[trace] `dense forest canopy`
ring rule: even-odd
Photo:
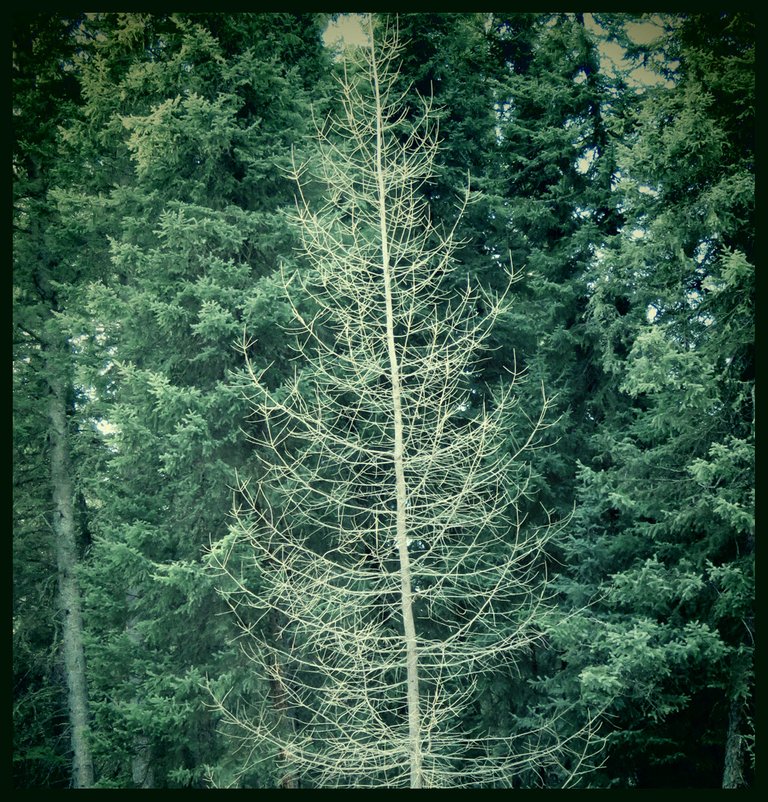
[[[754,16],[723,11],[644,16],[614,13],[410,13],[361,17],[360,42],[332,40],[345,15],[305,13],[13,13],[13,780],[16,788],[151,788],[383,786],[745,788],[754,778]]]

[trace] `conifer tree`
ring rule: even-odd
[[[85,426],[78,409],[72,340],[61,320],[77,287],[91,275],[87,265],[79,260],[76,224],[59,208],[57,191],[72,175],[72,165],[60,132],[79,104],[79,88],[70,68],[77,48],[78,17],[20,14],[14,17],[13,39],[14,307],[14,465],[17,493],[14,502],[14,629],[16,682],[21,686],[15,715],[29,702],[50,715],[51,731],[15,716],[16,755],[23,784],[41,776],[61,777],[57,764],[64,758],[55,740],[61,718],[67,721],[71,769],[65,782],[75,787],[90,787],[94,780],[82,609],[81,575],[83,551],[81,522],[76,505],[80,490],[79,473],[72,454]],[[58,673],[66,690],[66,703],[56,687]],[[44,587],[57,586],[55,606]],[[29,744],[28,722],[37,741]],[[45,763],[34,769],[42,754]],[[30,657],[26,666],[21,655]]]
[[[747,14],[663,15],[657,41],[638,49],[664,80],[646,89],[629,116],[618,161],[617,190],[628,222],[596,257],[587,319],[613,399],[592,436],[592,459],[581,462],[579,501],[566,552],[572,556],[570,596],[578,606],[587,598],[600,599],[591,616],[574,618],[563,631],[570,661],[581,666],[582,685],[590,698],[610,700],[616,730],[611,734],[607,775],[622,784],[742,787],[749,784],[753,710],[754,476],[754,20]]]
[[[84,454],[94,542],[86,598],[96,755],[101,786],[201,786],[206,767],[218,776],[227,772],[227,744],[217,732],[203,684],[204,674],[236,685],[247,695],[254,682],[225,645],[233,630],[201,562],[203,547],[225,526],[235,469],[250,459],[236,437],[246,407],[229,372],[239,366],[232,344],[243,323],[263,334],[264,357],[281,359],[282,338],[273,321],[288,308],[274,300],[274,251],[291,252],[292,242],[279,209],[293,199],[283,168],[289,165],[290,142],[300,137],[306,86],[322,94],[323,52],[318,18],[307,14],[105,14],[88,16],[91,44],[78,66],[86,102],[82,114],[67,126],[66,136],[84,164],[80,183],[72,187],[65,201],[101,234],[104,276],[88,284],[66,322],[79,338],[80,382],[91,389],[87,414],[100,421],[104,455]],[[266,784],[265,776],[243,779],[250,784]]]
[[[536,622],[547,588],[538,567],[551,526],[527,526],[519,504],[527,489],[523,455],[539,443],[549,399],[508,451],[503,444],[520,377],[512,365],[510,381],[469,417],[469,379],[483,355],[493,323],[506,313],[507,299],[466,287],[454,294],[446,280],[454,268],[455,240],[432,225],[421,189],[430,178],[438,145],[430,101],[423,100],[421,120],[405,122],[405,109],[396,90],[398,49],[394,32],[369,22],[370,44],[345,71],[342,86],[343,114],[321,125],[319,161],[293,169],[300,188],[297,219],[311,271],[303,278],[286,270],[282,279],[293,309],[300,363],[292,380],[277,386],[269,370],[250,367],[254,402],[252,439],[265,463],[257,479],[240,482],[231,533],[212,547],[211,562],[222,573],[221,588],[244,630],[243,647],[259,673],[281,689],[283,704],[247,713],[232,694],[218,699],[224,719],[242,730],[245,768],[260,758],[264,741],[280,755],[285,771],[309,786],[512,786],[524,768],[558,766],[570,777],[582,770],[583,732],[561,741],[552,725],[496,737],[470,728],[468,712],[478,703],[477,677],[503,666],[511,672],[518,658],[539,636]],[[326,203],[316,212],[302,193],[310,177],[327,186]],[[299,309],[299,298],[309,299],[312,313]],[[255,344],[245,339],[243,347],[247,360]]]

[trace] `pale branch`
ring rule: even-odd
[[[529,493],[528,452],[541,446],[553,400],[543,392],[539,412],[527,418],[516,394],[524,374],[512,365],[507,383],[475,408],[469,381],[489,352],[492,327],[509,310],[514,273],[509,271],[501,294],[453,286],[458,221],[446,233],[433,224],[422,190],[431,179],[439,146],[432,100],[422,99],[420,120],[409,123],[398,82],[396,33],[370,28],[371,44],[342,75],[342,115],[318,125],[318,159],[291,167],[298,187],[295,216],[309,270],[279,274],[292,312],[296,370],[279,388],[269,389],[269,368],[257,372],[249,356],[254,343],[244,336],[242,344],[253,406],[250,440],[261,465],[258,477],[238,485],[231,532],[211,548],[210,563],[222,575],[222,589],[242,629],[240,645],[260,678],[280,690],[280,705],[267,703],[251,717],[225,697],[217,704],[224,723],[242,731],[246,763],[278,757],[284,772],[315,786],[434,786],[509,785],[522,769],[552,769],[576,777],[591,751],[589,725],[565,737],[556,719],[530,731],[508,735],[464,731],[479,701],[480,677],[514,673],[518,660],[542,640],[542,622],[549,604],[543,549],[561,524],[530,525],[521,506]],[[327,186],[326,201],[314,209],[302,187],[308,175]],[[519,411],[531,424],[509,442]],[[459,217],[472,199],[469,186],[459,202]]]

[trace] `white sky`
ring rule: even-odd
[[[659,16],[651,16],[647,19],[627,23],[626,31],[632,40],[638,44],[647,44],[664,33]],[[601,60],[607,61],[615,67],[623,69],[629,66],[623,59],[624,50],[614,42],[600,42],[599,49]],[[644,67],[638,67],[633,70],[630,77],[639,84],[653,84],[663,82],[663,78],[656,73]],[[591,14],[584,14],[586,26],[600,37],[600,31]]]
[[[367,43],[367,36],[362,29],[361,23],[363,15],[356,13],[346,13],[340,15],[335,22],[331,23],[325,31],[324,38],[326,45],[331,47],[342,42],[351,45]],[[658,18],[650,17],[649,19],[628,23],[627,32],[636,43],[646,43],[651,41],[664,31],[656,21]],[[623,52],[619,45],[612,43],[602,43],[600,47],[601,56],[615,66],[625,66],[622,61]],[[639,83],[656,83],[662,80],[658,75],[642,67],[633,71],[632,77]],[[587,13],[584,18],[588,28],[595,31],[597,27],[594,22],[591,14]]]
[[[324,34],[324,39],[327,46],[333,46],[341,40],[350,45],[361,44],[365,44],[367,40],[367,36],[365,35],[361,26],[361,14],[343,14],[334,22],[329,25]]]

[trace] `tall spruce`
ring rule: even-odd
[[[68,200],[104,223],[106,278],[90,284],[69,324],[80,335],[81,382],[92,389],[89,413],[98,421],[109,456],[89,468],[88,494],[95,511],[92,523],[94,543],[86,600],[97,762],[102,786],[202,786],[208,773],[226,777],[229,747],[218,731],[202,678],[237,685],[246,696],[261,682],[246,673],[229,643],[234,635],[209,577],[201,572],[201,552],[226,524],[235,470],[250,459],[236,439],[245,408],[238,388],[236,342],[244,325],[262,334],[263,359],[286,360],[285,347],[274,321],[288,310],[277,299],[272,275],[280,254],[293,248],[279,208],[293,200],[284,171],[307,118],[306,89],[321,90],[324,60],[319,17],[289,14],[199,15],[177,14],[108,14],[89,17],[94,43],[80,64],[86,103],[79,120],[68,127],[67,136],[92,170]],[[243,781],[253,785],[270,784],[264,772]]]
[[[576,584],[571,589],[573,600],[595,599],[592,617],[574,619],[567,636],[571,661],[582,663],[581,684],[594,699],[612,699],[614,729],[605,782],[644,787],[664,785],[741,787],[750,783],[753,705],[754,397],[754,20],[746,13],[663,16],[659,39],[645,49],[647,63],[656,66],[666,82],[647,88],[627,122],[617,170],[617,193],[628,222],[595,260],[588,317],[605,373],[613,376],[613,408],[607,410],[592,440],[592,459],[581,462],[579,503],[569,550]]]
[[[72,768],[67,783],[79,789],[94,784],[82,608],[81,573],[83,555],[80,476],[72,455],[85,426],[79,410],[74,376],[73,341],[61,320],[77,287],[92,276],[90,265],[78,255],[83,242],[75,223],[59,205],[59,193],[76,171],[60,130],[75,113],[81,99],[72,61],[82,42],[79,35],[80,17],[17,13],[13,25],[14,318],[14,389],[20,393],[14,408],[16,496],[14,506],[14,642],[32,661],[32,665],[15,664],[24,697],[42,698],[42,710],[58,697],[48,655],[58,651],[66,698],[65,708]],[[38,730],[42,742],[28,743],[15,755],[20,764],[18,778],[23,785],[45,776],[61,777],[55,763],[61,750]],[[56,608],[48,607],[50,596],[42,589],[53,580],[57,586]],[[27,676],[39,675],[49,687],[25,687]],[[16,736],[23,740],[29,736],[17,719]],[[53,733],[60,729],[54,711],[50,711]],[[33,512],[28,503],[35,498],[40,507]],[[44,637],[33,646],[32,631]],[[34,759],[42,756],[43,764],[34,769]],[[33,665],[37,658],[44,669]]]

